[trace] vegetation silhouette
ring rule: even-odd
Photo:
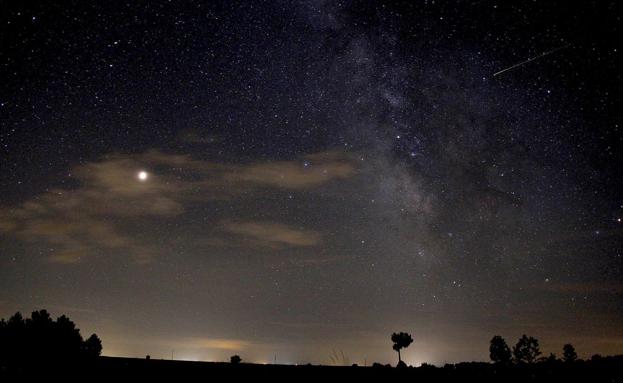
[[[497,335],[491,339],[490,344],[489,353],[490,351],[490,359],[495,363],[506,365],[510,364],[512,360],[512,356],[511,351],[505,340],[501,336]]]
[[[539,344],[537,339],[533,337],[529,337],[524,334],[518,341],[516,345],[513,348],[513,356],[516,363],[526,363],[531,364],[535,362],[541,353],[539,348]]]
[[[559,362],[559,361],[554,353],[550,353],[547,357],[542,357],[538,360],[541,362],[552,364]]]
[[[46,310],[34,311],[30,318],[24,318],[18,312],[7,320],[0,320],[0,382],[42,380],[79,381],[92,380],[101,381],[200,380],[208,376],[213,380],[249,379],[258,380],[309,380],[332,379],[385,381],[398,380],[446,382],[466,381],[523,383],[528,382],[577,381],[604,382],[623,382],[623,356],[602,356],[596,353],[588,360],[580,360],[572,344],[564,344],[562,359],[557,359],[553,353],[540,358],[539,342],[536,338],[523,335],[511,350],[502,337],[497,335],[491,339],[489,350],[492,363],[476,362],[449,364],[439,367],[424,363],[418,368],[407,367],[401,359],[400,351],[414,342],[411,335],[403,332],[392,334],[393,349],[399,353],[399,368],[392,368],[390,364],[373,363],[371,367],[362,367],[356,364],[337,366],[314,366],[310,364],[288,365],[243,363],[239,355],[232,355],[229,362],[196,362],[143,358],[101,357],[102,343],[95,334],[84,340],[73,322],[63,314],[54,321]]]
[[[392,348],[398,352],[399,361],[397,367],[406,367],[406,365],[401,359],[401,355],[400,350],[409,346],[413,341],[412,337],[409,333],[401,332],[399,333],[393,333],[391,337],[393,344]]]
[[[332,353],[329,357],[329,363],[330,365],[339,366],[346,366],[350,364],[350,359],[344,354],[343,350],[339,349],[339,353],[334,349],[333,348]]]
[[[63,315],[54,320],[46,310],[32,311],[31,318],[24,318],[19,311],[7,320],[0,319],[0,368],[7,370],[22,369],[32,365],[53,364],[57,366],[77,362],[89,362],[100,356],[102,349],[101,340],[94,333],[84,342],[79,330],[69,318]]]
[[[569,344],[565,344],[563,347],[563,361],[570,363],[575,362],[577,359],[577,354],[573,345]]]
[[[490,359],[495,364],[508,366],[513,363],[518,364],[526,363],[531,364],[537,362],[553,364],[560,362],[554,353],[551,353],[546,357],[537,358],[540,353],[538,339],[524,335],[518,341],[514,348],[511,356],[511,351],[504,339],[498,335],[494,336],[490,342]],[[577,359],[577,354],[573,345],[566,343],[563,347],[563,356],[562,361],[569,363],[574,363]],[[599,359],[601,355],[595,354],[592,359],[594,361]]]

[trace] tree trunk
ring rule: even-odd
[[[399,360],[399,364],[401,362],[401,358],[400,349],[396,351],[398,351]]]

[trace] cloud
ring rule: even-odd
[[[303,161],[287,161],[258,163],[233,169],[225,176],[229,181],[263,185],[293,189],[315,186],[325,183],[333,179],[344,179],[353,176],[355,172],[354,159],[332,152],[319,154],[305,156]]]
[[[242,199],[251,196],[254,191],[264,188],[294,190],[319,187],[331,181],[349,178],[356,174],[355,157],[343,152],[326,152],[313,154],[289,161],[258,162],[246,164],[235,164],[201,160],[182,154],[168,154],[154,149],[135,155],[111,154],[97,161],[85,163],[71,170],[76,184],[71,188],[56,188],[17,205],[0,207],[0,232],[30,243],[46,243],[53,249],[47,259],[52,262],[69,264],[79,262],[90,256],[112,252],[127,254],[139,263],[148,262],[163,251],[146,239],[151,223],[175,219],[185,213],[190,206],[212,201]],[[274,247],[285,246],[312,246],[320,242],[320,233],[292,228],[279,223],[241,222],[230,221],[223,226],[227,232],[246,238],[248,244]],[[149,178],[142,183],[137,177],[139,171],[149,172]]]
[[[182,343],[180,346],[191,348],[204,349],[213,349],[222,350],[239,351],[247,348],[250,344],[249,342],[242,340],[235,339],[213,338],[192,338]]]
[[[355,176],[357,172],[356,162],[356,156],[342,151],[329,151],[310,154],[297,159],[286,161],[267,161],[238,164],[224,163],[196,160],[187,155],[179,155],[165,154],[159,151],[151,150],[138,157],[140,161],[152,164],[157,167],[164,167],[178,172],[177,178],[191,171],[194,176],[192,184],[186,185],[189,190],[204,188],[221,189],[226,188],[228,196],[262,187],[293,189],[302,189],[308,187],[317,187],[334,180],[346,179]],[[186,182],[191,182],[187,177]]]
[[[103,194],[101,199],[94,198],[92,189],[71,191],[64,195],[56,191],[40,196],[37,202],[28,202],[17,208],[3,211],[1,221],[1,230],[27,242],[46,242],[52,249],[48,260],[57,263],[77,263],[84,257],[92,254],[96,249],[107,250],[125,250],[139,262],[145,262],[151,257],[152,249],[142,244],[118,228],[114,222],[108,219],[114,215],[127,215],[129,211],[117,210],[112,210],[106,215],[99,214],[107,207],[116,204],[122,204],[123,199],[113,200],[114,195],[107,195]],[[137,212],[135,205],[127,210]]]
[[[35,197],[19,206],[0,210],[0,230],[27,242],[41,242],[49,244],[52,249],[48,260],[57,263],[75,263],[98,251],[124,251],[138,262],[148,262],[157,251],[154,247],[138,240],[122,227],[130,220],[142,217],[169,217],[181,214],[184,210],[183,203],[179,196],[186,186],[182,183],[169,182],[166,178],[154,177],[147,182],[139,182],[135,175],[142,164],[136,158],[117,155],[113,155],[100,161],[88,163],[77,167],[72,172],[80,185],[71,189],[53,189],[49,192]]]
[[[244,222],[223,222],[224,229],[229,232],[250,240],[255,244],[261,246],[276,247],[285,246],[304,247],[318,245],[321,241],[321,234],[315,231],[298,229],[282,224],[271,222],[267,222],[246,221]]]

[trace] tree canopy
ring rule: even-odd
[[[410,334],[403,332],[398,333],[393,333],[391,337],[393,344],[392,348],[398,352],[399,360],[399,365],[402,363],[400,351],[401,349],[406,348],[413,342],[413,338]]]
[[[489,351],[490,351],[490,359],[495,363],[509,364],[512,360],[512,356],[511,351],[505,340],[500,336],[496,335],[491,339]]]
[[[518,341],[513,350],[513,354],[514,358],[517,363],[534,363],[538,357],[541,353],[539,348],[539,344],[537,339],[533,337],[529,337],[524,334]]]
[[[572,362],[576,361],[577,357],[577,354],[573,345],[569,344],[565,344],[563,347],[563,360],[566,362]]]
[[[78,359],[92,359],[97,357],[101,354],[102,348],[101,340],[94,333],[84,342],[79,330],[69,318],[63,315],[54,320],[46,310],[33,311],[30,318],[25,318],[18,312],[7,320],[0,319],[0,365],[7,366],[23,365],[29,363],[54,362],[72,361]]]

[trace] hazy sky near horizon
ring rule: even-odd
[[[513,344],[523,332],[539,338],[544,352],[562,353],[562,344],[573,343],[581,356],[623,353],[623,215],[620,51],[615,38],[621,13],[615,2],[458,2],[444,1],[376,2],[371,1],[151,2],[145,4],[81,1],[34,4],[8,0],[0,5],[0,151],[0,318],[45,307],[55,316],[66,314],[86,333],[97,332],[107,355],[225,361],[234,353],[251,362],[328,363],[335,352],[352,363],[396,362],[389,335],[395,331],[411,332],[415,341],[402,355],[409,364],[488,360],[488,341],[497,333]]]

